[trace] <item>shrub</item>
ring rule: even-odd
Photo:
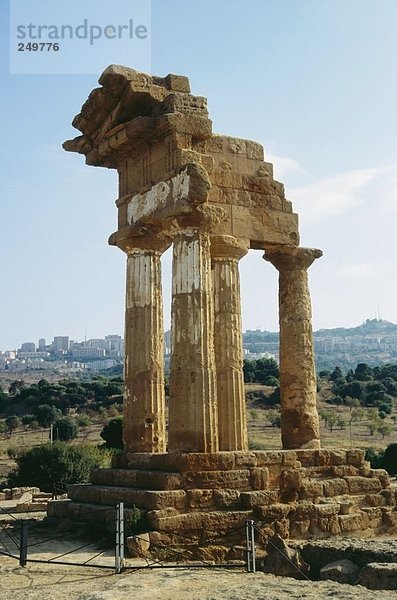
[[[100,435],[105,442],[105,446],[108,448],[119,449],[123,449],[122,433],[123,423],[123,418],[121,415],[112,419],[106,424],[102,430]]]
[[[57,441],[52,444],[48,443],[17,454],[15,458],[17,465],[16,469],[9,474],[8,481],[8,486],[36,486],[46,492],[64,492],[69,484],[88,482],[91,468],[105,465],[109,454],[101,452],[97,446],[83,445],[70,446],[61,441]]]

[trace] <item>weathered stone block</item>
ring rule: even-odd
[[[184,473],[183,486],[189,489],[194,489],[223,488],[245,490],[251,489],[251,485],[250,470],[235,470],[231,471],[212,471],[194,472]]]
[[[117,470],[111,469],[95,468],[91,470],[90,479],[91,483],[101,485],[113,485],[114,481],[113,477]]]
[[[324,496],[324,486],[323,482],[319,481],[311,481],[303,483],[303,484],[301,489],[299,493],[301,499],[315,499]]]
[[[256,490],[263,490],[268,487],[269,479],[269,470],[265,467],[255,467],[250,469],[250,473],[251,483],[252,488]]]
[[[257,465],[258,467],[271,465],[276,464],[282,466],[282,456],[283,452],[279,451],[255,451],[254,453],[256,457]]]
[[[320,449],[315,451],[315,462],[316,466],[327,466],[331,464],[331,455],[329,450]]]
[[[339,514],[340,505],[337,503],[325,503],[323,504],[319,504],[315,506],[317,506],[317,510],[318,516],[322,518],[324,517],[328,517]]]
[[[126,453],[125,458],[126,463],[129,469],[144,469],[149,470],[151,467],[151,460],[153,455],[149,453]]]
[[[90,484],[76,484],[68,486],[68,497],[74,500],[98,503],[100,502],[100,497],[101,487]]]
[[[197,471],[222,471],[233,470],[235,467],[235,453],[231,452],[207,453],[195,453],[172,453],[159,456],[152,454],[151,463],[152,467],[170,471],[183,473]]]
[[[248,508],[252,508],[256,506],[267,506],[273,503],[278,503],[278,493],[275,491],[250,491],[248,492],[241,492],[240,496],[243,507]]]
[[[341,465],[339,466],[331,466],[329,469],[329,474],[337,478],[342,478],[348,476],[356,476],[361,474],[360,471],[362,470],[355,467],[352,465]]]
[[[222,512],[217,511],[211,512],[193,512],[181,515],[169,513],[167,516],[163,516],[164,511],[152,511],[147,514],[148,521],[153,528],[162,531],[173,531],[200,530],[202,529],[214,531],[226,531],[244,526],[246,519],[252,515],[251,511],[244,511]]]
[[[269,506],[258,506],[254,507],[254,513],[257,518],[262,521],[268,521],[279,520],[287,517],[294,508],[293,506],[286,504],[277,503]]]
[[[341,533],[341,529],[339,519],[340,518],[336,515],[328,518],[328,532],[332,535],[337,535]]]
[[[302,538],[306,537],[309,531],[310,524],[310,520],[308,519],[309,520],[296,521],[292,521],[290,525],[290,533],[291,537],[296,538]]]
[[[364,463],[365,451],[360,449],[350,449],[352,450],[347,450],[347,463],[354,466],[360,467],[364,465]]]
[[[285,518],[286,519],[275,520],[274,523],[274,528],[275,534],[277,534],[284,539],[288,539],[290,536],[290,523],[289,519]]]
[[[235,508],[241,508],[240,491],[233,489],[228,490],[228,489],[223,490],[215,489],[213,492],[213,497],[214,503],[216,507]]]
[[[318,513],[317,506],[311,502],[298,502],[293,508],[292,513],[295,519],[299,520],[304,520],[316,517]]]
[[[356,506],[351,500],[345,499],[346,500],[342,500],[339,504],[339,514],[344,515],[351,514],[356,511],[355,510]]]
[[[386,489],[390,487],[390,477],[387,471],[383,469],[372,469],[372,474],[373,476],[378,478],[383,489]]]
[[[347,454],[346,450],[331,450],[329,451],[330,455],[330,464],[333,465],[343,465],[347,463]]]
[[[383,523],[389,527],[396,527],[397,525],[397,514],[396,510],[389,509],[389,507],[382,507],[382,517]]]
[[[382,506],[385,502],[385,500],[382,494],[366,494],[364,500],[365,504],[369,506],[370,507],[378,507]]]
[[[324,496],[329,497],[333,497],[348,494],[348,485],[344,479],[331,479],[323,481]]]
[[[235,460],[235,464],[236,468],[248,468],[257,466],[257,455],[253,452],[234,452]]]
[[[342,532],[347,531],[351,531],[364,530],[368,528],[369,524],[369,517],[364,513],[360,512],[346,515],[339,515],[338,519],[339,521],[340,528]]]
[[[360,569],[358,566],[351,561],[346,559],[342,559],[329,564],[324,567],[320,570],[320,580],[329,580],[344,584],[353,584],[356,582]]]
[[[162,490],[169,490],[180,489],[182,486],[182,476],[178,473],[167,473],[155,471],[145,471],[136,471],[136,486],[141,489]]]
[[[280,490],[282,491],[287,490],[300,491],[302,487],[303,483],[303,479],[302,475],[301,470],[297,471],[298,470],[286,470],[281,473],[280,478]]]
[[[134,557],[144,557],[148,555],[150,547],[150,533],[142,533],[135,536],[130,536],[126,538],[126,545],[128,550],[129,556]]]
[[[308,449],[307,450],[303,449],[302,450],[298,449],[299,450],[295,450],[296,456],[297,454],[297,459],[301,462],[303,467],[308,467],[317,465],[316,464],[316,450]]]
[[[394,490],[390,489],[385,489],[380,492],[380,494],[383,498],[384,499],[384,503],[389,506],[394,506],[396,503],[397,499]]]
[[[394,563],[369,563],[361,569],[358,580],[359,584],[373,590],[397,590],[397,565]]]
[[[351,477],[345,477],[345,480],[348,486],[349,493],[377,492],[381,491],[381,485],[379,479],[375,478],[369,478],[357,476]]]
[[[297,455],[295,451],[289,450],[287,451],[282,451],[282,466],[285,467],[293,467],[296,465],[297,459]]]
[[[186,492],[187,496],[188,506],[191,509],[200,509],[212,507],[214,506],[213,493],[212,489],[205,490],[199,489],[191,489]]]

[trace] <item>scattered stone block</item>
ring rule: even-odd
[[[373,590],[397,590],[397,563],[369,563],[361,569],[358,580],[359,584]]]
[[[360,568],[356,564],[349,560],[345,559],[343,559],[330,563],[322,568],[320,571],[320,580],[329,580],[344,584],[354,584],[359,576]]]
[[[128,552],[131,557],[145,557],[149,554],[150,546],[150,533],[141,533],[136,535],[127,537],[126,540],[126,545]]]
[[[309,567],[302,559],[298,551],[288,546],[285,542],[278,534],[269,539],[268,544],[266,549],[267,555],[260,567],[260,570],[266,573],[270,573],[275,575],[282,576],[292,577],[296,579],[306,579],[309,571]]]

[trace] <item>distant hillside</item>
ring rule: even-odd
[[[345,336],[383,334],[397,335],[397,324],[381,319],[372,319],[374,320],[367,319],[364,323],[356,327],[348,328],[321,329],[315,332],[314,333],[314,337],[318,337],[329,336],[333,337],[340,336],[344,337]]]
[[[321,329],[314,333],[314,344],[316,356],[316,364],[318,369],[332,369],[337,365],[346,370],[353,367],[361,362],[373,365],[397,361],[397,325],[388,321],[380,319],[367,319],[364,323],[356,327],[348,328]],[[245,350],[256,355],[266,353],[273,355],[278,359],[278,332],[247,331],[243,335],[243,341]]]

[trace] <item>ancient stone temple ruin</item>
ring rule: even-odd
[[[88,165],[117,169],[119,178],[118,228],[108,241],[126,253],[124,452],[115,468],[94,470],[91,484],[70,486],[69,500],[50,504],[50,514],[89,518],[93,505],[108,506],[120,500],[146,511],[152,541],[176,531],[195,532],[227,531],[253,517],[265,530],[298,537],[381,527],[395,520],[395,499],[385,472],[371,470],[359,450],[320,450],[308,275],[308,268],[322,251],[299,247],[298,219],[284,193],[284,185],[274,180],[272,165],[265,161],[261,144],[213,133],[205,97],[191,95],[188,78],[181,76],[152,77],[124,67],[110,66],[100,75],[100,87],[93,90],[72,124],[83,134],[63,144],[66,150],[84,154]],[[282,451],[252,452],[248,450],[242,365],[242,336],[239,273],[239,262],[250,249],[260,250],[279,273],[280,367]],[[161,255],[172,245],[173,253],[172,286],[172,338],[167,435],[164,387]]]

